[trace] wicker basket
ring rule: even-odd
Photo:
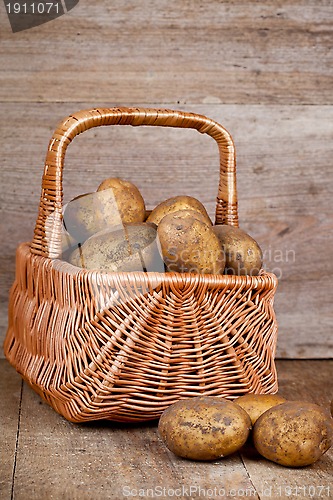
[[[78,269],[60,259],[62,218],[62,174],[66,149],[75,136],[90,128],[103,125],[150,125],[196,129],[213,137],[218,145],[220,156],[220,176],[216,212],[216,224],[238,225],[234,144],[231,137],[222,126],[204,116],[180,111],[130,108],[112,108],[81,111],[67,118],[56,130],[49,144],[42,183],[42,191],[33,242],[21,244],[17,249],[16,276],[10,295],[8,330],[4,345],[6,357],[27,382],[58,412],[70,421],[77,422],[101,419],[120,421],[143,421],[158,418],[164,409],[179,399],[200,395],[211,395],[231,398],[248,393],[276,393],[277,378],[274,360],[277,336],[277,328],[273,305],[277,281],[274,275],[263,271],[257,276],[198,275],[186,273],[101,273]]]

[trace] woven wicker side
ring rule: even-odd
[[[57,411],[69,420],[76,422],[100,419],[140,421],[158,418],[164,409],[179,399],[200,394],[221,396],[230,398],[250,392],[273,393],[277,391],[277,378],[274,363],[276,344],[276,322],[273,307],[276,277],[266,272],[257,277],[206,276],[181,274],[133,273],[103,274],[83,271],[65,263],[31,254],[29,244],[21,244],[17,251],[16,279],[11,291],[9,313],[9,326],[5,344],[5,355],[29,384]]]

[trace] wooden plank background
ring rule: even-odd
[[[222,123],[234,136],[238,162],[238,185],[241,226],[255,237],[263,248],[266,268],[277,273],[280,279],[276,300],[276,309],[279,326],[278,356],[284,358],[325,358],[333,356],[332,324],[333,228],[332,194],[333,190],[333,5],[331,1],[289,0],[248,2],[239,0],[198,2],[194,0],[94,1],[80,0],[79,5],[62,17],[33,29],[12,34],[4,6],[0,4],[0,133],[1,287],[0,338],[1,346],[6,332],[8,290],[14,278],[15,250],[19,242],[31,239],[39,200],[41,176],[48,141],[56,125],[63,117],[82,108],[121,105],[167,107],[202,113]],[[137,183],[150,208],[170,195],[185,193],[198,197],[213,216],[218,177],[218,157],[214,141],[193,131],[178,131],[165,129],[115,127],[90,130],[75,140],[68,150],[65,172],[65,200],[95,188],[103,178],[112,175],[122,176]]]

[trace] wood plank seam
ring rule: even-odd
[[[244,462],[243,458],[241,451],[238,455],[242,464],[243,464],[244,469],[252,488],[253,488],[253,491],[255,491],[259,500],[261,500],[261,498],[259,492],[255,486],[253,481],[252,480],[250,473],[247,468],[245,461]]]
[[[11,496],[11,500],[13,500],[14,496],[14,489],[15,477],[17,461],[18,446],[19,442],[20,429],[21,415],[22,408],[23,388],[24,383],[22,379],[21,381],[20,398],[19,405],[18,418],[17,429],[15,447],[14,457],[13,468],[12,479]]]
[[[183,101],[175,100],[162,101],[148,100],[149,101],[139,99],[133,100],[125,100],[123,99],[115,102],[122,106],[159,107],[170,107],[181,106],[183,108],[187,106],[213,106],[217,108],[225,106],[242,106],[243,104],[239,104],[237,101],[224,103],[216,103],[213,101],[205,100],[205,103],[194,100]],[[87,102],[88,100],[84,100],[76,101],[71,99],[69,100],[43,100],[36,98],[38,99],[22,100],[6,100],[0,99],[0,103],[4,105],[41,104],[47,105],[68,104],[72,104],[74,109],[81,109],[80,106],[81,102]],[[298,102],[288,103],[288,107],[296,107],[306,106],[315,108],[316,107],[325,107],[329,108],[332,107],[332,103],[326,102],[318,104],[309,102],[310,103],[301,104]],[[100,105],[105,105],[106,102],[110,102],[105,99],[94,98],[93,104],[97,106]],[[248,105],[264,108],[266,108],[271,104],[259,103],[251,103]],[[285,106],[285,104],[281,104],[281,106]]]

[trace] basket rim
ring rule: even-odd
[[[181,272],[167,272],[163,273],[157,272],[138,271],[118,272],[104,272],[97,270],[91,270],[83,269],[59,258],[48,257],[34,254],[31,250],[31,242],[23,242],[18,246],[17,251],[22,250],[28,253],[35,262],[40,261],[48,270],[52,268],[57,272],[61,274],[74,276],[81,280],[85,280],[93,282],[104,281],[109,285],[116,282],[125,286],[131,284],[136,285],[143,284],[148,287],[150,286],[155,287],[161,285],[207,285],[211,289],[224,287],[229,288],[240,287],[246,289],[259,289],[263,288],[272,289],[276,288],[278,284],[278,277],[273,273],[262,269],[259,275],[255,276],[225,275],[185,273]]]

